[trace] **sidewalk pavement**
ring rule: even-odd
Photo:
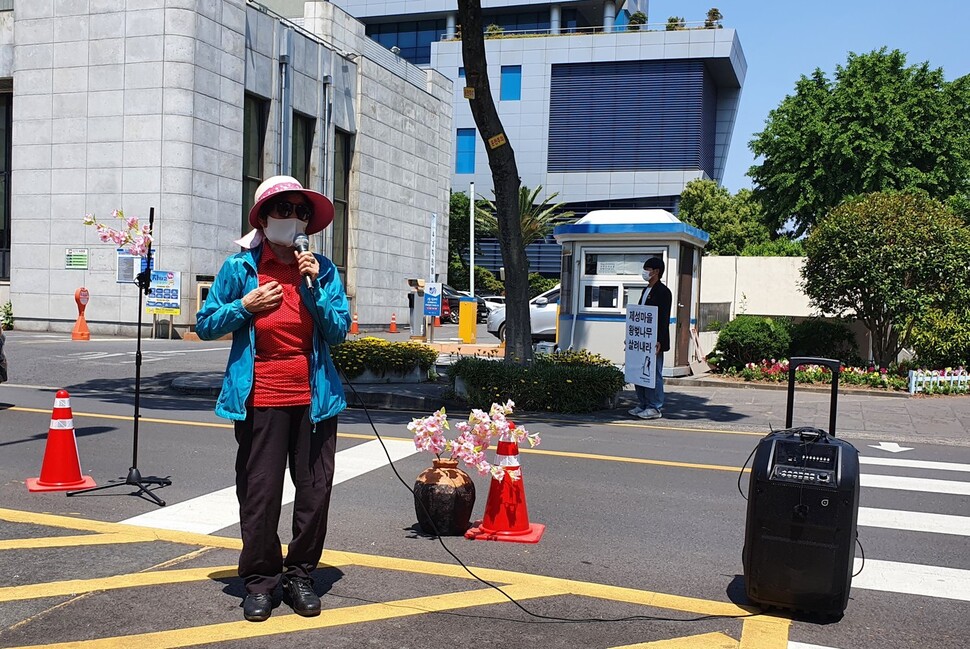
[[[579,422],[635,422],[651,428],[701,428],[768,433],[786,427],[787,385],[739,383],[710,376],[667,379],[663,419],[646,422],[626,413],[637,403],[630,384],[618,396],[615,408],[581,415],[535,414],[543,419],[558,419]],[[869,390],[841,389],[838,397],[836,431],[838,436],[902,443],[933,443],[970,446],[970,396],[929,397]],[[456,397],[446,376],[447,366],[460,355],[504,355],[503,349],[479,335],[479,343],[472,345],[450,337],[456,328],[435,330],[435,346],[439,351],[438,367],[439,381],[420,383],[346,384],[345,390],[350,407],[409,411],[428,414],[443,406],[453,413],[467,411],[468,407]],[[828,386],[796,386],[793,426],[813,426],[829,430],[829,410],[831,390]],[[185,393],[218,395],[223,372],[198,372],[174,379],[172,389]],[[391,340],[409,340],[408,332],[391,333],[381,332],[361,333]]]

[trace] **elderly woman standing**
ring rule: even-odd
[[[320,614],[320,603],[310,576],[321,556],[326,533],[333,476],[338,413],[346,407],[344,392],[330,354],[330,347],[343,341],[351,322],[346,294],[334,263],[325,257],[295,248],[297,235],[318,233],[333,222],[334,206],[323,194],[303,188],[293,177],[277,176],[264,181],[257,190],[248,220],[255,230],[238,242],[246,249],[226,259],[197,317],[197,335],[207,341],[232,333],[232,346],[215,414],[233,421],[237,443],[236,482],[243,545],[237,570],[245,583],[244,617],[253,622],[271,617],[274,590],[280,582],[295,612],[306,617]],[[287,460],[296,491],[292,523],[292,539],[283,558],[278,530]]]

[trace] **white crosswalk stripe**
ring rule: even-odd
[[[234,486],[148,512],[123,521],[128,524],[164,529],[209,534],[239,523],[238,507]],[[387,456],[376,439],[344,450],[337,453],[334,480],[334,486],[387,465]],[[417,452],[411,441],[383,440],[389,452],[395,462]],[[284,484],[283,505],[291,504],[295,496],[295,488],[287,472]]]
[[[864,562],[858,557],[855,561],[854,572],[862,571],[853,578],[852,588],[959,600],[970,601],[970,570],[966,569],[970,564],[956,567],[892,561],[890,557],[867,557]],[[970,511],[963,497],[970,496],[970,482],[959,480],[895,475],[912,470],[954,473],[970,473],[970,464],[872,456],[861,456],[860,463],[863,467],[872,466],[886,467],[893,470],[894,475],[862,473],[859,484],[865,489],[892,490],[958,497],[964,504],[957,511]],[[859,507],[858,527],[906,531],[937,535],[970,536],[970,516],[944,513],[870,507]]]

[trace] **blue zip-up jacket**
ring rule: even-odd
[[[214,410],[218,416],[232,420],[246,420],[246,404],[254,385],[255,339],[253,316],[243,305],[242,297],[258,287],[258,263],[264,245],[238,253],[226,260],[215,279],[204,304],[197,314],[196,334],[203,340],[214,340],[232,332],[233,339],[222,388]],[[311,292],[302,281],[299,289],[302,300],[312,317],[314,325],[313,350],[310,367],[311,421],[317,423],[340,413],[347,406],[343,387],[330,355],[330,347],[343,342],[349,329],[351,320],[348,303],[340,277],[333,261],[314,253],[321,270]]]

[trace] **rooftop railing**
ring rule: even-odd
[[[485,38],[522,38],[542,36],[558,36],[608,34],[647,31],[655,32],[664,31],[679,31],[713,29],[723,28],[722,21],[711,23],[704,21],[695,21],[693,22],[680,22],[674,26],[669,23],[650,23],[615,26],[608,30],[603,26],[569,27],[561,27],[556,34],[550,29],[539,29],[507,30],[503,28],[489,29],[493,25],[485,25]],[[441,37],[441,41],[456,40],[461,40],[461,33],[456,33],[454,37],[450,38],[445,35]]]

